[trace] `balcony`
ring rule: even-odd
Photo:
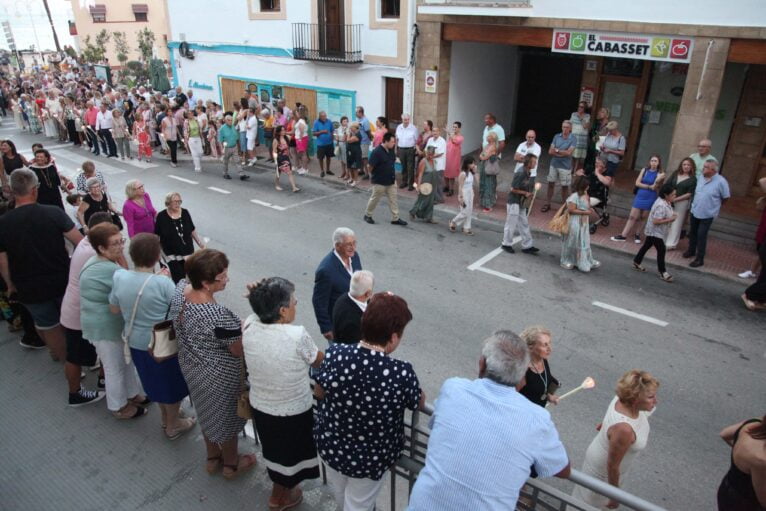
[[[292,23],[293,59],[323,62],[355,64],[364,62],[361,47],[361,25],[342,25],[324,24]]]

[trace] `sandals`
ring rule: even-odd
[[[474,235],[473,231],[469,230],[464,230],[463,233],[464,234],[468,236],[472,236]]]
[[[292,190],[292,193],[297,193],[301,191],[301,188],[296,188]]]
[[[124,411],[113,412],[113,414],[117,419],[122,420],[126,420],[138,418],[147,415],[148,411],[145,407],[133,405],[135,411],[131,414],[129,411],[129,406],[133,403],[130,403],[123,408]]]
[[[274,503],[270,498],[268,505],[270,511],[284,511],[288,509],[292,508],[298,505],[302,502],[303,496],[301,488],[294,488],[293,490],[289,490],[290,500],[286,502]]]
[[[544,213],[550,211],[551,207],[550,204],[546,204],[542,206],[541,211],[542,212]]]
[[[237,465],[223,464],[223,475],[225,478],[230,480],[236,478],[239,474],[248,470],[255,466],[257,462],[256,454],[243,454],[238,456],[238,461]]]
[[[457,227],[455,223],[451,221],[449,223],[449,230],[452,232],[456,232]]]
[[[752,301],[747,298],[746,294],[742,294],[741,297],[746,308],[751,311],[755,311],[757,307],[756,306],[755,302]]]
[[[133,398],[129,399],[130,403],[131,403],[136,406],[141,407],[146,407],[150,404],[152,403],[151,399],[145,396],[143,400],[139,401]]]
[[[660,277],[663,281],[668,282],[673,282],[673,278],[668,272],[664,272],[660,274]]]
[[[644,267],[637,263],[633,262],[633,269],[640,272],[646,272],[646,270]]]
[[[215,474],[219,469],[222,463],[222,455],[217,455],[219,456],[208,457],[206,463],[206,472],[211,475]]]
[[[166,429],[165,433],[169,441],[170,440],[174,440],[180,437],[184,434],[192,429],[196,425],[196,420],[192,418],[179,419],[180,427],[174,430]]]

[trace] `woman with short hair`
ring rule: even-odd
[[[113,277],[113,288],[109,297],[110,309],[113,314],[121,314],[125,325],[123,333],[130,350],[130,354],[148,398],[158,403],[161,413],[161,424],[168,440],[175,440],[193,427],[196,423],[195,419],[182,417],[180,411],[181,402],[189,393],[176,356],[162,361],[156,361],[148,351],[154,325],[165,320],[175,288],[166,270],[155,273],[161,250],[159,238],[155,234],[139,233],[131,241],[129,252],[135,270],[117,269]]]
[[[620,487],[620,482],[635,456],[646,447],[650,428],[648,419],[656,407],[659,381],[646,371],[634,369],[625,373],[617,383],[616,395],[612,400],[602,422],[595,426],[598,432],[586,452],[581,472],[606,482],[616,487]],[[619,507],[617,502],[578,485],[573,492],[573,496],[591,505],[602,509]]]
[[[347,169],[347,164],[346,141],[348,130],[348,116],[342,116],[339,124],[334,133],[334,140],[336,141],[338,149],[338,158],[340,162],[342,171],[339,177],[342,181],[348,181],[350,176]]]
[[[64,177],[60,175],[56,166],[53,162],[50,153],[45,149],[38,149],[34,151],[34,161],[29,164],[28,168],[36,174],[39,181],[38,194],[37,203],[45,205],[51,205],[59,207],[64,210],[61,192],[66,193],[66,185],[69,181]]]
[[[110,313],[109,298],[113,288],[114,273],[121,267],[117,263],[122,260],[125,241],[116,225],[104,223],[93,226],[87,237],[97,254],[86,262],[80,273],[80,312],[82,336],[94,345],[101,361],[105,376],[107,407],[117,419],[128,419],[140,417],[146,414],[146,407],[151,401],[141,394],[141,386],[133,362],[125,360],[123,344],[121,337],[124,325],[122,317]]]
[[[131,137],[127,122],[119,109],[116,108],[112,110],[113,120],[113,136],[117,145],[121,159],[124,160],[126,157],[131,160],[133,159],[130,148],[130,141]]]
[[[143,183],[136,179],[132,179],[126,183],[125,190],[127,200],[124,202],[122,211],[128,228],[128,232],[130,239],[140,232],[154,233],[155,227],[155,218],[158,214],[152,204],[149,194],[145,192]]]
[[[230,309],[216,302],[215,294],[225,289],[228,281],[229,260],[224,253],[213,249],[203,249],[191,255],[185,263],[187,278],[180,281],[176,288],[171,304],[169,317],[173,319],[179,348],[178,361],[195,407],[204,437],[207,453],[206,471],[211,475],[223,468],[223,476],[229,480],[256,465],[256,456],[252,454],[238,455],[238,436],[246,421],[237,415],[237,402],[241,391],[242,371],[242,337],[241,320]]]
[[[400,457],[404,444],[404,413],[406,409],[414,410],[425,405],[425,397],[411,363],[388,356],[399,346],[406,326],[412,319],[412,315],[404,299],[391,293],[376,293],[371,299],[362,317],[361,331],[363,339],[357,344],[333,344],[327,350],[324,361],[315,379],[317,383],[315,391],[320,399],[315,418],[314,436],[319,454],[327,468],[327,478],[333,488],[337,505],[346,511],[367,510],[372,509],[383,482],[383,476]]]
[[[309,378],[309,367],[319,368],[324,357],[304,327],[290,324],[295,320],[297,304],[294,285],[286,279],[273,277],[248,286],[248,298],[254,313],[247,318],[244,325],[243,347],[250,385],[249,398],[257,431],[263,447],[262,452],[273,487],[268,504],[270,509],[284,509],[298,504],[303,498],[298,486],[303,480],[319,478],[319,470],[316,448],[312,434],[314,423],[312,405],[313,399]]]
[[[362,165],[362,159],[360,125],[358,122],[352,122],[349,126],[349,130],[346,137],[347,169],[350,176],[346,183],[351,186],[356,186],[358,177],[358,172]]]
[[[109,213],[118,229],[122,231],[122,224],[118,217],[123,214],[118,211],[112,203],[107,194],[103,191],[101,182],[98,177],[91,177],[86,180],[85,184],[87,191],[82,200],[76,214],[86,234],[88,233],[88,224],[91,216],[96,213],[101,212]]]
[[[551,344],[552,338],[551,331],[542,326],[533,326],[525,329],[520,335],[521,339],[526,342],[530,353],[530,362],[525,377],[525,386],[518,391],[530,401],[539,406],[545,407],[548,403],[559,404],[555,392],[561,383],[552,375],[548,360],[552,352]]]
[[[103,192],[107,193],[107,185],[101,172],[97,170],[93,161],[87,160],[82,163],[81,170],[76,177],[76,189],[78,194],[85,195],[89,193],[88,187],[86,183],[88,179],[93,177],[97,178]]]
[[[186,258],[194,252],[194,242],[196,242],[200,249],[205,249],[205,244],[196,232],[196,228],[191,216],[187,209],[181,207],[183,201],[181,195],[177,192],[169,192],[165,197],[165,202],[166,209],[158,212],[155,224],[155,233],[159,238],[162,247],[162,251],[173,281],[177,283],[185,276],[184,265]]]

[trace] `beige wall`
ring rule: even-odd
[[[85,37],[90,36],[92,42],[100,31],[104,29],[108,32],[125,32],[128,45],[130,49],[129,60],[139,60],[136,34],[145,28],[149,28],[155,34],[155,46],[158,58],[163,59],[169,59],[167,41],[170,31],[165,0],[136,0],[135,2],[127,0],[97,0],[98,4],[106,5],[106,23],[94,23],[88,6],[80,0],[71,0],[72,8],[77,29],[80,48],[84,46]],[[148,8],[147,22],[136,22],[132,7],[133,3],[147,4]],[[120,65],[117,59],[113,41],[107,43],[107,57],[111,66],[116,67]]]

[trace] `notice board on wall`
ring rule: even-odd
[[[322,92],[318,91],[316,95],[316,103],[317,113],[320,111],[326,111],[328,119],[335,123],[339,123],[342,116],[347,116],[350,120],[354,120],[353,103],[353,96],[349,94]]]

